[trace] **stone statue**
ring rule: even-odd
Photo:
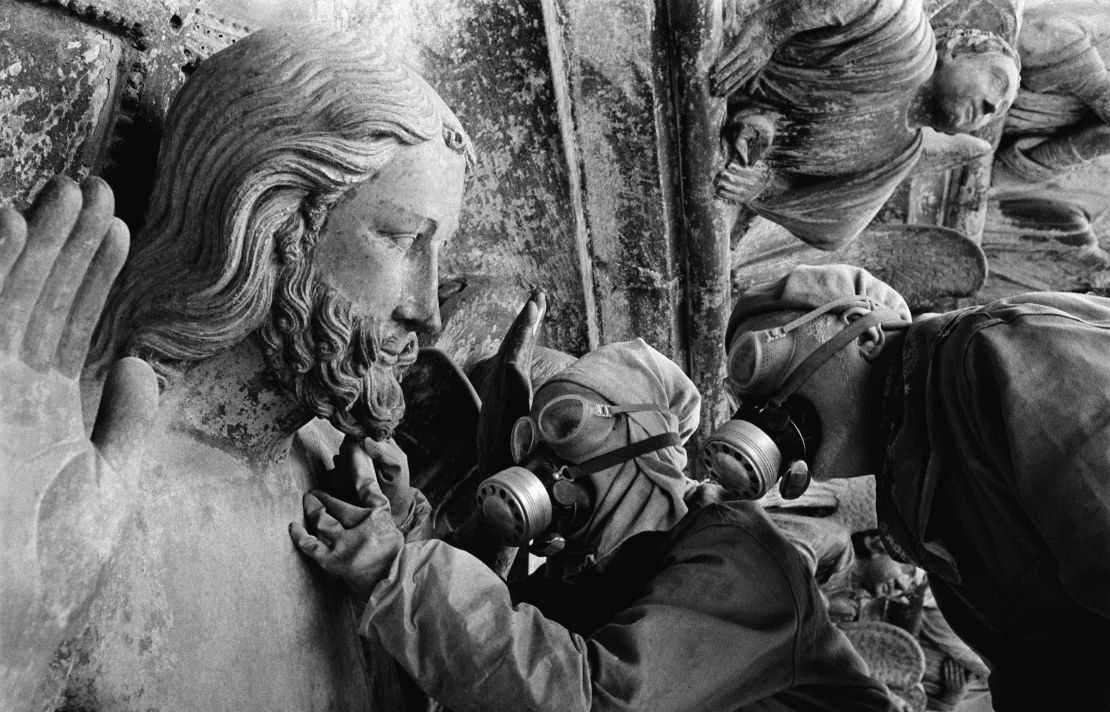
[[[717,194],[786,227],[797,237],[822,249],[834,249],[857,237],[925,152],[944,153],[943,149],[926,145],[957,142],[955,154],[989,153],[990,145],[969,136],[951,140],[927,129],[954,133],[976,131],[1004,113],[1017,93],[1019,63],[1014,49],[1000,37],[984,30],[955,30],[935,38],[920,0],[821,0],[733,0],[726,4],[726,46],[710,77],[713,92],[728,97],[729,115],[723,134],[728,163],[717,179]]]
[[[4,495],[0,527],[5,543],[0,552],[0,710],[32,709],[29,703],[57,647],[70,632],[94,592],[128,514],[149,425],[157,406],[157,381],[149,366],[137,358],[123,359],[113,367],[90,439],[86,437],[80,409],[79,376],[92,329],[112,281],[127,255],[128,230],[114,215],[113,195],[103,180],[89,179],[81,190],[69,179],[59,178],[46,185],[24,218],[9,207],[0,211],[0,490]]]
[[[1003,147],[997,155],[1001,171],[1008,171],[1023,181],[1041,182],[1095,157],[1110,153],[1110,73],[1106,67],[1110,56],[1110,8],[1100,2],[1046,4],[1026,10],[1018,40],[1022,66],[1020,89],[1005,122]]]
[[[1033,290],[1082,291],[1105,288],[1110,271],[1110,258],[1105,240],[1106,197],[1098,167],[1090,160],[1110,154],[1110,73],[1106,67],[1110,54],[1110,7],[1094,2],[1048,4],[1026,10],[1017,43],[1022,62],[1021,87],[1005,122],[1002,141],[993,166],[991,202],[984,242],[993,269],[987,295],[992,298]],[[1091,176],[1068,176],[1073,172],[1091,171]]]
[[[54,678],[40,688],[38,704],[61,700],[73,707],[103,710],[188,709],[362,710],[373,703],[350,608],[340,586],[311,571],[295,554],[284,528],[298,511],[301,493],[318,482],[338,447],[339,434],[327,427],[303,427],[319,416],[347,435],[388,438],[404,409],[398,378],[416,357],[416,334],[439,329],[437,252],[455,231],[471,147],[457,120],[426,82],[352,35],[318,26],[256,32],[202,63],[169,107],[149,211],[95,333],[86,374],[92,380],[119,356],[138,356],[153,366],[163,390],[133,495],[136,507],[87,607],[78,634],[61,648]]]

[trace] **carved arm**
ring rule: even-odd
[[[758,75],[780,45],[794,35],[804,31],[848,24],[862,16],[874,4],[873,0],[725,0],[725,46],[710,73],[710,89],[716,96],[727,96],[734,93]]]

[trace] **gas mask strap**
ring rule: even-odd
[[[869,311],[874,309],[875,303],[868,298],[857,295],[849,295],[829,302],[809,311],[790,322],[771,330],[777,334],[785,334],[795,330],[807,323],[816,319],[825,314],[842,308],[855,306],[864,307]]]
[[[569,468],[573,474],[568,475],[573,479],[582,476],[596,473],[613,466],[651,452],[669,447],[682,445],[679,434],[674,432],[668,432],[647,438],[616,449],[585,461]]]
[[[776,405],[780,405],[814,374],[822,366],[839,351],[858,338],[870,328],[893,322],[899,324],[906,323],[899,319],[892,319],[893,312],[885,310],[875,310],[861,317],[850,324],[829,340],[818,347],[789,375],[773,401]]]
[[[651,403],[616,405],[611,405],[603,403],[598,403],[597,405],[601,415],[607,415],[638,412],[668,412],[667,408],[659,405]]]

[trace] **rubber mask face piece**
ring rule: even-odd
[[[585,476],[635,458],[652,451],[680,444],[678,433],[667,432],[596,455],[616,426],[616,418],[628,412],[666,410],[654,404],[614,405],[597,402],[576,394],[558,396],[546,404],[535,420],[526,415],[514,424],[510,445],[517,466],[508,468],[484,480],[478,487],[478,508],[487,526],[507,544],[521,546],[532,543],[529,549],[534,554],[547,556],[562,550],[568,537],[584,527],[592,514],[592,493]]]
[[[485,523],[504,543],[514,546],[524,546],[533,543],[529,551],[545,557],[565,548],[566,536],[571,536],[587,523],[592,513],[592,493],[585,480],[577,482],[571,476],[574,472],[569,465],[541,443],[520,465],[501,471],[483,481],[478,488],[478,509]]]
[[[796,348],[796,338],[793,331],[785,331],[779,328],[742,333],[735,339],[729,351],[727,368],[729,385],[733,392],[745,396],[762,396],[772,392],[781,384],[794,357]]]
[[[808,459],[817,452],[821,433],[819,418],[811,403],[796,394],[830,359],[868,332],[872,343],[882,344],[882,327],[903,328],[911,325],[899,311],[883,308],[867,297],[851,295],[827,303],[778,328],[738,335],[730,347],[729,380],[742,405],[732,418],[706,439],[702,449],[702,461],[711,474],[735,496],[747,499],[760,499],[777,481],[783,498],[791,499],[800,496],[808,486],[810,479]],[[791,334],[802,325],[828,313],[837,313],[846,324],[841,330],[812,350],[795,367],[795,345],[776,344],[779,340],[795,338]]]

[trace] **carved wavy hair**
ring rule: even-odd
[[[938,53],[953,57],[969,54],[975,54],[996,53],[1005,55],[1012,59],[1020,72],[1021,66],[1021,59],[1016,49],[1002,37],[990,31],[973,28],[951,28],[939,34],[937,38],[937,47]]]
[[[114,288],[94,339],[91,357],[102,368],[121,355],[136,355],[151,361],[162,374],[173,371],[176,364],[204,359],[232,346],[267,322],[276,288],[312,248],[328,211],[345,191],[381,171],[399,147],[439,138],[472,161],[470,143],[454,115],[419,76],[369,46],[365,39],[335,29],[311,25],[289,30],[262,30],[204,61],[173,100],[165,126],[150,206],[144,226],[133,241],[131,256]]]

